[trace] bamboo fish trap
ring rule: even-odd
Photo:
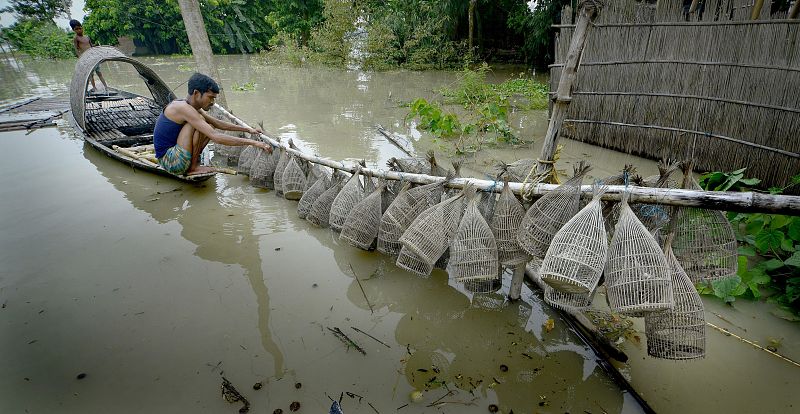
[[[275,191],[277,196],[283,196],[283,175],[291,157],[288,151],[281,148],[281,154],[273,175],[273,183]],[[288,143],[291,149],[296,149],[292,140],[290,139]]]
[[[639,220],[627,204],[627,197],[624,197],[620,209],[620,216],[608,252],[608,260],[605,270],[608,299],[611,308],[620,313],[639,316],[644,312],[662,311],[673,308],[673,303],[670,270],[665,256],[655,239]]]
[[[421,257],[409,249],[404,246],[400,249],[396,263],[397,266],[410,272],[422,277],[428,277],[435,266],[426,262],[425,259]]]
[[[369,195],[355,205],[350,213],[347,217],[341,231],[340,240],[343,240],[356,247],[365,250],[371,249],[377,237],[381,221],[382,211],[382,194],[386,188],[385,184],[381,184]]]
[[[450,263],[451,275],[457,282],[478,282],[498,279],[499,275],[498,270],[499,266],[497,246],[495,239],[490,227],[481,214],[478,207],[481,198],[471,190],[470,199],[467,207],[461,219],[450,248]]]
[[[341,180],[337,179],[335,175],[331,180],[331,186],[320,195],[312,204],[311,208],[306,216],[306,220],[319,227],[328,227],[329,225],[330,210],[333,202],[342,188]]]
[[[680,208],[674,213],[673,226],[675,237],[672,245],[675,256],[689,277],[694,282],[708,282],[728,278],[737,274],[738,266],[738,245],[731,225],[723,212],[696,208]],[[700,189],[699,185],[691,176],[691,166],[684,166],[684,187],[688,189]]]
[[[262,188],[269,188],[272,181],[272,174],[268,172],[270,168],[274,168],[275,162],[273,153],[271,154],[264,150],[259,148],[250,170],[249,173],[250,184],[255,187]],[[273,151],[274,154],[277,154],[277,151]]]
[[[299,163],[305,163],[305,161],[301,160],[294,156],[291,156],[284,170],[281,181],[284,197],[288,200],[299,200],[306,188],[307,184],[307,179],[306,174],[301,167]]]
[[[259,152],[259,148],[249,145],[244,149],[243,149],[239,157],[237,169],[238,173],[246,175],[250,175],[250,171],[253,164]]]
[[[378,236],[378,250],[383,253],[394,256],[400,253],[402,246],[400,238],[414,220],[426,209],[437,203],[441,196],[445,182],[442,181],[417,187],[410,188],[410,184],[406,184],[382,216]]]
[[[330,181],[325,174],[320,174],[319,178],[313,183],[309,189],[305,191],[299,201],[297,209],[298,215],[301,218],[306,218],[313,204],[330,186]]]
[[[332,204],[330,210],[329,226],[336,231],[341,231],[343,225],[352,208],[359,202],[364,199],[364,187],[359,179],[361,166],[357,164],[355,172],[337,195]]]
[[[506,177],[503,189],[495,205],[492,217],[489,224],[496,241],[498,253],[498,259],[503,266],[512,266],[527,262],[529,258],[528,254],[518,244],[516,235],[525,215],[525,210],[520,202],[511,191],[508,185],[508,180]]]
[[[700,297],[689,277],[683,269],[667,243],[666,256],[670,268],[674,300],[675,304],[673,309],[661,312],[651,312],[644,315],[645,329],[647,340],[647,350],[649,355],[658,358],[678,360],[701,358],[705,356],[705,344],[706,340],[704,308]]]
[[[594,196],[591,202],[567,222],[554,236],[540,269],[541,280],[558,291],[576,294],[587,294],[593,291],[599,281],[606,263],[608,250],[608,240],[603,217],[600,197],[603,191],[599,186],[595,186]]]
[[[427,264],[433,265],[446,251],[449,243],[458,227],[464,208],[462,201],[463,193],[462,193],[437,204],[423,211],[411,224],[401,237],[400,241],[404,247],[414,253]]]
[[[591,168],[582,161],[574,168],[574,176],[554,191],[546,194],[537,200],[528,210],[519,228],[517,235],[517,239],[519,246],[530,255],[540,259],[544,257],[554,235],[579,210],[580,200],[580,187],[583,178]]]

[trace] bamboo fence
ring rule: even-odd
[[[755,20],[751,19],[757,0],[705,0],[705,7],[688,14],[680,1],[649,1],[619,0],[608,2],[596,19],[582,55],[573,97],[562,132],[566,137],[651,158],[677,158],[694,157],[699,170],[732,170],[748,166],[747,175],[761,178],[766,186],[783,186],[800,168],[800,19],[786,19],[786,10],[771,14],[771,0],[764,0]],[[551,90],[556,90],[574,29],[571,9],[567,6],[556,42],[555,63],[551,67]]]

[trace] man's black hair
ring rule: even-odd
[[[72,29],[74,29],[79,26],[83,26],[82,25],[78,20],[73,19],[69,21],[69,24]]]
[[[202,94],[210,91],[214,93],[219,93],[220,90],[218,84],[210,77],[200,73],[195,73],[188,79],[188,94],[191,95],[196,90]]]

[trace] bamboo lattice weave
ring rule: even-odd
[[[709,0],[703,9],[689,14],[687,23],[681,2],[657,2],[649,19],[642,19],[641,9],[650,7],[625,1],[612,2],[599,14],[582,54],[579,75],[563,131],[572,138],[609,148],[652,158],[660,158],[667,149],[673,154],[693,153],[699,170],[729,170],[747,166],[749,173],[762,179],[767,186],[784,186],[787,178],[800,169],[800,141],[795,137],[800,128],[800,62],[800,21],[775,20],[766,1],[757,21],[749,21],[753,1]],[[562,26],[556,45],[556,65],[551,70],[551,89],[556,89],[574,28]]]
[[[344,223],[352,208],[365,197],[364,192],[364,188],[360,180],[360,166],[358,166],[355,174],[353,174],[333,201],[330,211],[329,224],[332,229],[336,231],[340,231]]]
[[[703,303],[692,282],[682,268],[673,254],[671,249],[667,248],[666,255],[671,271],[673,293],[675,304],[673,309],[667,311],[647,313],[644,318],[648,354],[654,357],[668,359],[691,359],[705,357],[705,320]]]
[[[324,175],[320,175],[320,176],[309,189],[305,191],[299,201],[297,209],[298,215],[301,218],[306,218],[313,204],[329,187],[329,179]]]
[[[620,214],[608,252],[608,261],[605,268],[606,283],[609,305],[617,312],[639,316],[644,312],[662,311],[673,308],[673,304],[670,270],[665,256],[657,242],[635,215],[626,202],[622,201],[620,209]]]

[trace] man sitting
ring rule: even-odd
[[[188,175],[213,172],[213,168],[200,166],[200,154],[210,140],[223,145],[235,146],[252,145],[263,149],[271,153],[272,149],[269,143],[232,136],[216,132],[215,128],[231,131],[247,132],[251,134],[260,134],[262,130],[243,127],[215,119],[206,112],[214,103],[219,93],[219,86],[212,78],[196,72],[188,81],[188,97],[183,100],[176,100],[168,104],[157,120],[154,131],[154,145],[159,164],[167,171],[176,175]]]

